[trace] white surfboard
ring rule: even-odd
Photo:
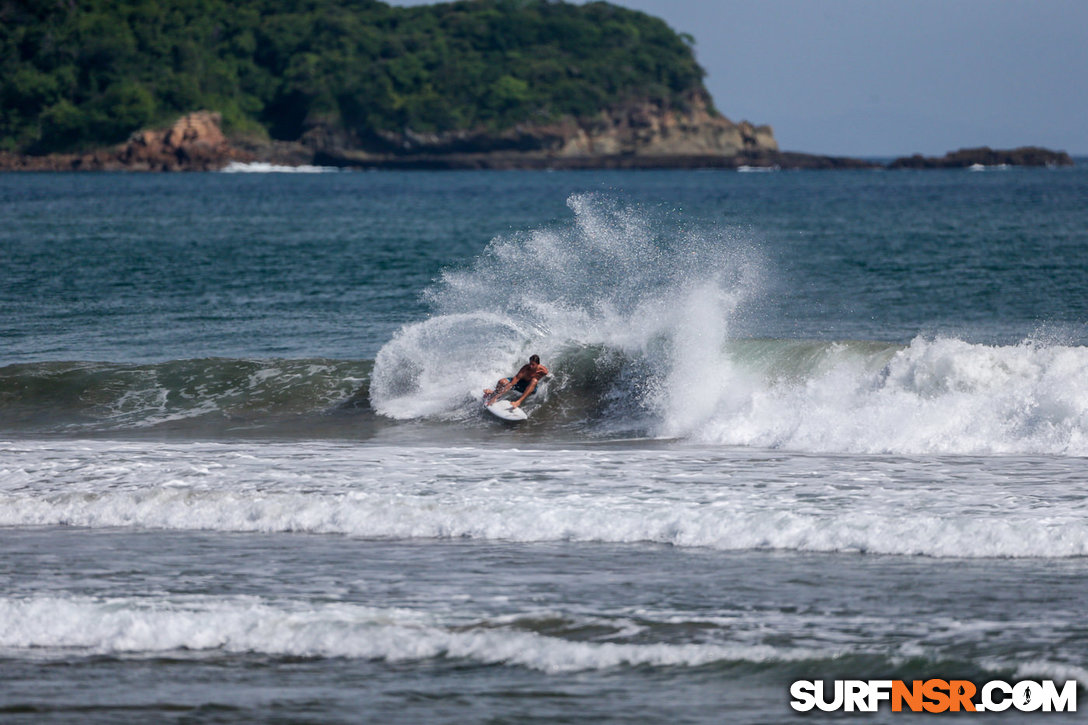
[[[513,407],[510,400],[498,400],[490,405],[484,405],[485,409],[493,415],[501,419],[514,422],[527,420],[527,413],[520,407]]]

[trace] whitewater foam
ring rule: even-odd
[[[768,379],[761,369],[748,368],[746,376],[731,376],[727,385],[735,391],[732,401],[723,401],[709,423],[690,422],[678,431],[699,441],[829,452],[919,454],[1015,454],[1088,455],[1088,348],[1027,342],[1011,346],[991,346],[944,338],[928,339],[919,337],[903,348],[878,350],[868,354],[830,345],[816,364],[795,379]]]
[[[263,444],[259,451],[225,444],[178,445],[25,443],[0,446],[0,526],[51,525],[243,532],[302,532],[388,539],[465,538],[527,542],[561,541],[662,544],[723,550],[780,550],[958,557],[1067,557],[1088,555],[1088,511],[1081,492],[1083,472],[1069,459],[1024,459],[932,460],[907,464],[899,459],[816,459],[694,449],[621,451],[416,448],[322,444],[293,445]]]
[[[470,267],[447,270],[425,294],[434,311],[425,319],[402,326],[370,361],[181,359],[151,364],[40,362],[0,367],[0,428],[11,435],[162,431],[229,436],[244,428],[249,435],[364,437],[386,434],[401,421],[426,421],[422,440],[477,440],[497,432],[478,408],[481,390],[514,373],[531,353],[540,354],[555,376],[537,394],[524,435],[572,441],[649,437],[693,443],[834,454],[1088,456],[1088,348],[1041,337],[1011,345],[989,345],[951,337],[918,337],[901,345],[891,342],[747,339],[736,331],[756,327],[764,274],[761,259],[745,233],[690,229],[678,213],[623,206],[598,195],[575,195],[569,201],[573,218],[550,226],[496,238]],[[351,409],[363,411],[359,417],[329,415]]]
[[[885,623],[860,617],[830,617],[762,612],[718,621],[640,611],[636,623],[627,617],[568,617],[559,612],[529,612],[497,617],[452,616],[405,608],[363,606],[355,603],[317,603],[247,596],[99,597],[58,595],[0,599],[0,654],[41,659],[101,656],[131,658],[171,654],[189,659],[239,653],[286,657],[371,659],[394,663],[441,659],[520,667],[551,674],[604,670],[620,667],[698,667],[716,663],[749,663],[828,662],[843,657],[876,656],[893,665],[923,659],[941,660],[945,646],[941,622],[919,622],[906,642],[896,636],[894,645],[874,646],[864,634],[867,624],[883,629]],[[994,672],[1013,671],[1020,677],[1084,678],[1086,670],[1073,664],[1046,660],[1012,663],[1000,658],[985,658],[979,665]],[[699,626],[705,641],[685,643],[657,641],[651,631],[673,620],[675,626]],[[564,619],[572,633],[589,626],[605,633],[589,640],[533,631],[535,621],[547,621],[551,630]],[[985,638],[985,632],[959,632],[956,640]],[[765,643],[776,638],[797,643],[790,645]]]
[[[341,169],[334,167],[310,165],[281,165],[264,162],[232,162],[219,171],[223,173],[331,173],[339,172]]]
[[[350,604],[318,605],[240,597],[136,598],[40,597],[25,599],[0,599],[0,651],[36,649],[39,656],[104,655],[145,655],[169,651],[259,653],[280,656],[365,658],[397,662],[439,658],[464,659],[479,663],[515,665],[551,673],[603,669],[621,666],[698,666],[721,661],[771,662],[810,659],[827,656],[827,650],[736,644],[689,644],[574,641],[516,629],[501,621],[467,621],[451,626],[426,613],[411,610],[373,608]]]

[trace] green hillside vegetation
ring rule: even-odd
[[[482,127],[497,130],[523,121],[543,122],[567,115],[584,117],[628,100],[647,99],[680,105],[702,86],[703,72],[694,59],[691,37],[675,33],[660,19],[601,2],[579,5],[541,0],[483,0],[401,8],[370,0],[0,0],[0,150],[35,154],[79,149],[122,141],[136,129],[166,123],[194,109],[221,111],[227,132],[294,140],[315,121],[346,129],[366,140],[376,130],[430,132]]]

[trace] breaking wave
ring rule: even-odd
[[[534,416],[536,424],[570,428],[585,436],[638,435],[711,443],[824,452],[928,454],[963,453],[1088,455],[1088,348],[1034,340],[996,347],[953,338],[917,338],[907,344],[858,341],[759,340],[741,337],[737,331],[756,329],[764,272],[758,249],[738,231],[686,229],[680,220],[587,195],[568,200],[574,218],[567,223],[495,239],[470,268],[449,271],[426,293],[435,311],[428,319],[404,326],[376,357],[370,395],[375,411],[392,419],[467,421],[476,414],[472,404],[482,388],[515,371],[529,354],[539,353],[555,374]]]
[[[1088,456],[1088,347],[1035,338],[1012,345],[989,345],[952,337],[918,337],[908,342],[758,339],[759,313],[766,275],[759,249],[739,230],[690,228],[673,212],[624,207],[595,195],[571,197],[572,218],[564,223],[495,239],[471,266],[446,271],[425,294],[434,310],[428,318],[403,326],[373,360],[180,360],[151,364],[44,362],[0,367],[0,429],[17,435],[137,432],[189,432],[204,436],[371,437],[391,428],[412,428],[422,442],[494,435],[497,423],[479,409],[480,392],[538,352],[554,374],[526,406],[531,416],[519,435],[554,440],[648,437],[708,444],[830,453],[908,454],[1025,454]]]

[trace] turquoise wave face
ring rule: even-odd
[[[12,432],[82,433],[113,431],[198,431],[226,433],[231,430],[276,430],[292,424],[306,426],[313,417],[344,415],[367,409],[367,383],[371,367],[369,361],[297,360],[239,360],[212,358],[145,364],[62,362],[18,364],[0,368],[0,429]]]

